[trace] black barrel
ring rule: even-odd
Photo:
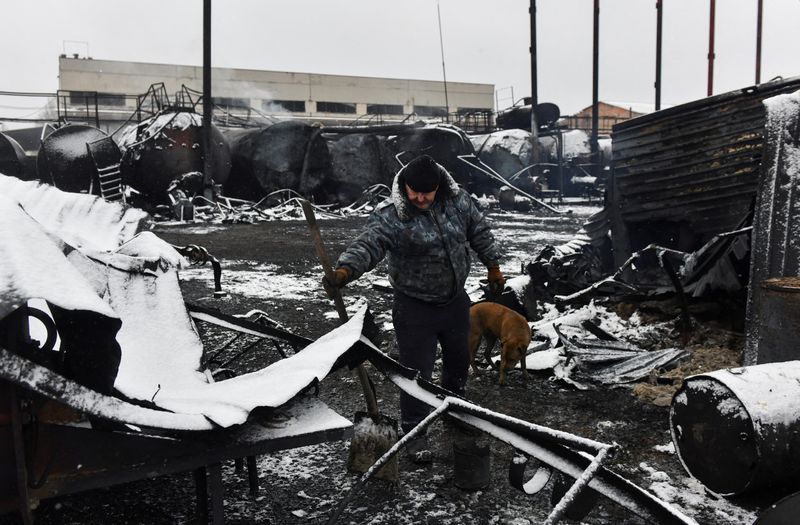
[[[670,427],[677,454],[685,469],[712,491],[729,497],[778,486],[789,488],[800,484],[800,408],[800,361],[785,362],[722,370],[689,377],[673,398],[670,414]]]

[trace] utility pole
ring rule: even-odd
[[[655,110],[658,111],[661,109],[661,83],[662,61],[662,26],[663,4],[663,0],[656,0],[657,19],[656,38],[656,61],[655,84]]]
[[[444,91],[446,111],[446,121],[449,122],[450,113],[449,112],[449,106],[446,75],[445,62],[443,45],[443,41],[441,19],[440,9],[439,5],[439,1],[437,0],[437,10],[438,22],[440,41],[440,46],[442,62]]]
[[[530,34],[531,41],[530,45],[531,65],[531,118],[530,116],[532,146],[531,151],[531,162],[534,166],[532,176],[538,176],[539,151],[538,130],[538,124],[536,116],[536,108],[538,104],[538,87],[537,64],[537,49],[536,26],[536,0],[530,0],[529,15],[530,13]]]
[[[755,84],[760,84],[761,72],[761,62],[762,40],[763,9],[763,0],[758,0],[757,27],[756,61]]]
[[[599,147],[598,143],[599,119],[598,113],[599,109],[599,85],[598,81],[599,73],[599,24],[600,0],[594,0],[593,33],[593,94],[592,117],[591,153],[594,176],[599,176]]]
[[[202,131],[203,153],[203,189],[204,197],[213,200],[213,173],[211,131],[213,110],[211,80],[211,0],[204,0],[203,5],[203,126]]]
[[[709,42],[708,63],[708,81],[707,96],[711,96],[713,92],[713,75],[715,54],[714,50],[715,30],[715,0],[710,0]]]

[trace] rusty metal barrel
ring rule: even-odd
[[[800,483],[800,399],[800,360],[721,370],[689,377],[673,398],[670,413],[670,427],[677,454],[687,472],[700,481],[709,489],[721,495],[734,496],[778,486],[792,487]]]

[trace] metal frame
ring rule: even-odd
[[[697,525],[697,522],[650,493],[607,469],[604,465],[617,444],[606,444],[511,417],[488,410],[457,397],[450,392],[419,377],[418,372],[404,367],[384,354],[362,336],[360,347],[366,358],[400,389],[431,406],[434,410],[427,418],[400,440],[365,473],[345,496],[328,520],[329,525],[335,523],[348,503],[354,498],[375,471],[397,454],[405,443],[443,414],[447,413],[451,417],[482,431],[514,447],[521,452],[575,479],[571,487],[552,511],[546,523],[550,525],[558,522],[574,496],[589,488],[615,502],[648,521],[668,525]]]

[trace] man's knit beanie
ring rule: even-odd
[[[403,170],[405,182],[413,191],[423,193],[428,193],[437,189],[441,180],[441,172],[440,168],[433,158],[427,155],[422,155],[409,162]]]

